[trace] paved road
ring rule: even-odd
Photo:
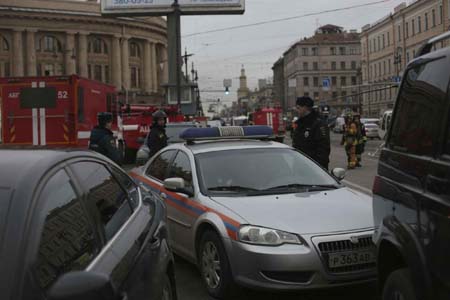
[[[252,291],[244,289],[239,290],[236,297],[232,300],[277,300],[281,299],[292,300],[371,300],[376,300],[375,296],[375,290],[373,286],[356,287],[328,290],[319,292],[297,293],[286,294]],[[181,258],[176,257],[176,274],[178,294],[180,300],[208,300],[213,299],[208,296],[204,287],[197,268]],[[346,177],[346,184],[350,186],[356,185],[363,191],[370,192],[376,171],[377,159],[368,154],[375,152],[381,143],[380,141],[369,141],[366,148],[366,152],[363,156],[363,167],[355,170],[349,170]],[[341,135],[331,134],[332,148],[330,168],[341,167],[346,169],[347,160],[345,152],[342,146],[340,146]],[[290,139],[286,139],[287,144],[291,143]]]

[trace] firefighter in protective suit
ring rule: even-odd
[[[308,97],[302,97],[297,99],[296,105],[299,116],[298,120],[296,122],[297,127],[295,129],[293,133],[293,147],[299,150],[307,155],[320,164],[324,168],[328,170],[330,150],[331,150],[330,143],[330,139],[328,126],[320,119],[318,113],[313,109],[314,105],[314,101]]]
[[[348,169],[354,169],[357,165],[358,162],[357,157],[356,148],[358,144],[359,140],[358,135],[358,126],[354,120],[352,114],[347,115],[341,144],[344,145],[347,156],[348,165]]]
[[[151,127],[150,132],[148,139],[147,144],[150,150],[149,158],[153,157],[159,151],[167,146],[167,142],[168,140],[165,129],[167,116],[165,112],[160,110],[152,114],[153,119],[153,123]]]
[[[99,153],[109,158],[117,164],[121,165],[122,161],[122,156],[119,150],[117,149],[115,139],[111,130],[112,126],[113,118],[112,114],[108,112],[102,112],[97,114],[98,125],[92,130],[90,136],[89,149]]]

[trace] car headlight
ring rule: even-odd
[[[239,231],[239,240],[242,242],[258,245],[277,246],[284,244],[297,244],[301,245],[302,243],[300,239],[297,235],[277,230],[266,228],[254,226],[242,226]]]

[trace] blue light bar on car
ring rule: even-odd
[[[266,126],[229,126],[227,127],[199,128],[189,128],[185,130],[180,134],[180,138],[187,141],[206,140],[229,139],[234,139],[238,138],[247,139],[260,139],[269,138],[273,136],[273,128]]]

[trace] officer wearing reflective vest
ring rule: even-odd
[[[297,99],[296,106],[298,112],[299,118],[296,122],[297,126],[294,131],[293,136],[293,147],[301,151],[320,164],[323,168],[328,169],[330,152],[331,151],[329,130],[327,125],[320,119],[318,113],[313,110],[314,102],[310,97],[302,97]]]
[[[155,154],[168,145],[168,140],[165,129],[167,116],[164,111],[161,110],[156,112],[152,115],[153,119],[153,123],[151,127],[150,132],[148,139],[147,144],[150,150],[150,158],[154,156]]]
[[[113,118],[112,114],[108,112],[102,112],[97,114],[98,125],[92,130],[90,136],[89,149],[99,153],[107,157],[116,163],[121,165],[122,161],[122,156],[120,152],[116,146],[115,139],[111,130],[112,126]]]

